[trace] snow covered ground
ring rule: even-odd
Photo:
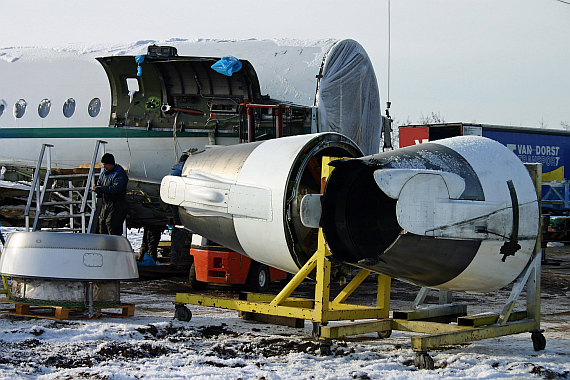
[[[543,314],[548,314],[543,323],[547,344],[545,351],[534,352],[529,333],[445,347],[431,352],[437,368],[433,371],[417,370],[414,366],[409,333],[395,331],[389,339],[381,340],[372,334],[336,340],[332,347],[333,355],[320,357],[317,345],[311,338],[311,322],[306,322],[303,330],[241,320],[234,311],[189,306],[194,316],[189,323],[173,319],[175,293],[190,291],[182,278],[176,279],[122,283],[121,301],[138,305],[134,317],[90,320],[55,321],[43,319],[31,319],[0,315],[0,379],[267,379],[431,379],[454,378],[473,379],[570,378],[570,343],[568,315],[568,287],[561,293],[543,293]],[[141,233],[131,229],[128,236],[135,250],[140,246]],[[481,302],[476,308],[489,307]],[[222,296],[228,290],[217,290]],[[393,306],[404,305],[395,300]],[[4,234],[12,229],[2,228]]]

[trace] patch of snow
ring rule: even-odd
[[[176,47],[179,55],[214,57],[232,56],[250,61],[257,73],[263,94],[268,94],[273,98],[305,105],[313,105],[316,89],[316,78],[324,55],[337,40],[331,39],[237,39],[233,40],[213,39],[194,39],[172,38],[167,40],[141,40],[128,43],[104,44],[71,44],[35,47],[14,47],[0,48],[0,58],[10,64],[23,64],[27,62],[63,62],[73,60],[87,61],[99,67],[99,64],[94,58],[111,55],[116,56],[145,54],[149,45],[170,45]]]
[[[1,188],[17,190],[29,191],[30,187],[26,185],[20,183],[9,181],[4,180],[0,180],[0,186]]]

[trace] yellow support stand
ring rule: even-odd
[[[389,314],[389,296],[390,278],[383,275],[378,276],[378,287],[380,291],[376,307],[348,304],[344,302],[371,272],[367,270],[361,270],[334,300],[329,301],[330,279],[330,263],[326,258],[330,254],[323,241],[322,230],[319,234],[319,247],[316,252],[285,287],[275,296],[247,293],[247,300],[241,300],[211,297],[197,294],[177,293],[175,304],[190,304],[236,310],[246,312],[309,320],[323,324],[332,321],[364,319],[380,319],[387,318]],[[296,298],[290,297],[293,292],[316,267],[315,299]]]
[[[2,281],[3,287],[4,288],[0,289],[0,294],[5,294],[7,298],[8,296],[9,298],[9,287],[7,279],[3,274],[2,277]]]
[[[416,353],[415,364],[421,369],[434,369],[434,362],[427,352],[437,347],[527,332],[531,332],[534,348],[538,351],[544,349],[546,342],[540,328],[540,251],[536,248],[534,257],[514,284],[509,298],[501,313],[467,316],[466,305],[451,304],[451,292],[440,292],[440,305],[418,308],[418,304],[423,302],[428,289],[422,288],[411,311],[394,311],[393,318],[389,318],[391,278],[383,274],[378,275],[376,307],[349,304],[344,303],[372,271],[362,269],[334,300],[330,301],[331,264],[327,258],[330,254],[325,243],[322,230],[319,230],[317,251],[277,296],[247,293],[245,299],[236,300],[183,293],[176,294],[177,310],[185,304],[189,304],[237,310],[243,313],[251,313],[277,317],[293,318],[313,321],[313,336],[319,340],[322,355],[330,353],[331,339],[374,332],[381,338],[388,338],[393,330],[416,332],[428,335],[411,337],[411,348]],[[309,274],[316,269],[315,299],[308,299],[290,297],[293,292]],[[539,192],[541,184],[541,164],[526,164]],[[514,311],[513,307],[526,284],[526,311]],[[323,177],[329,178],[326,172],[330,158],[323,158]],[[349,321],[366,320],[341,324],[328,325],[328,321]]]
[[[2,280],[2,287],[0,290],[0,294],[5,294],[8,299],[10,295],[9,290],[9,285],[6,276],[2,275],[1,274]],[[0,257],[1,255],[1,249],[0,251]]]

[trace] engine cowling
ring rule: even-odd
[[[471,136],[446,139],[364,157],[352,141],[336,132],[290,137],[234,146],[213,148],[188,159],[181,177],[165,176],[161,186],[161,197],[164,202],[179,206],[181,219],[186,227],[216,242],[261,262],[294,273],[303,265],[316,249],[315,238],[319,227],[323,229],[325,240],[332,254],[330,259],[388,275],[423,286],[452,291],[487,292],[501,288],[516,278],[530,259],[536,244],[539,222],[539,206],[534,185],[525,167],[515,155],[502,145],[489,139]],[[334,168],[321,195],[320,164],[322,156],[345,157],[330,163]]]

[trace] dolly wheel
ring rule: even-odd
[[[434,362],[431,356],[425,352],[417,352],[416,355],[414,362],[415,366],[419,369],[424,369],[433,370],[434,368]]]
[[[189,281],[188,281],[193,290],[199,291],[202,290],[206,289],[207,285],[207,283],[206,282],[198,281],[196,278],[196,276],[195,263],[192,263],[189,274]]]
[[[329,340],[322,340],[324,341],[320,341],[319,346],[320,355],[323,356],[327,356],[331,355],[331,350],[332,342]]]
[[[541,331],[536,331],[531,334],[531,338],[533,343],[533,347],[535,351],[540,351],[545,349],[546,345],[546,339],[542,333]]]
[[[252,262],[248,275],[247,282],[249,286],[251,291],[256,292],[262,292],[266,291],[269,286],[270,280],[270,276],[269,267],[260,263]]]
[[[392,330],[387,330],[385,331],[380,331],[377,333],[379,338],[382,339],[386,339],[390,337],[392,332]]]
[[[192,313],[191,312],[186,306],[182,305],[175,305],[175,309],[174,318],[180,321],[182,321],[186,322],[190,321],[192,317]]]

